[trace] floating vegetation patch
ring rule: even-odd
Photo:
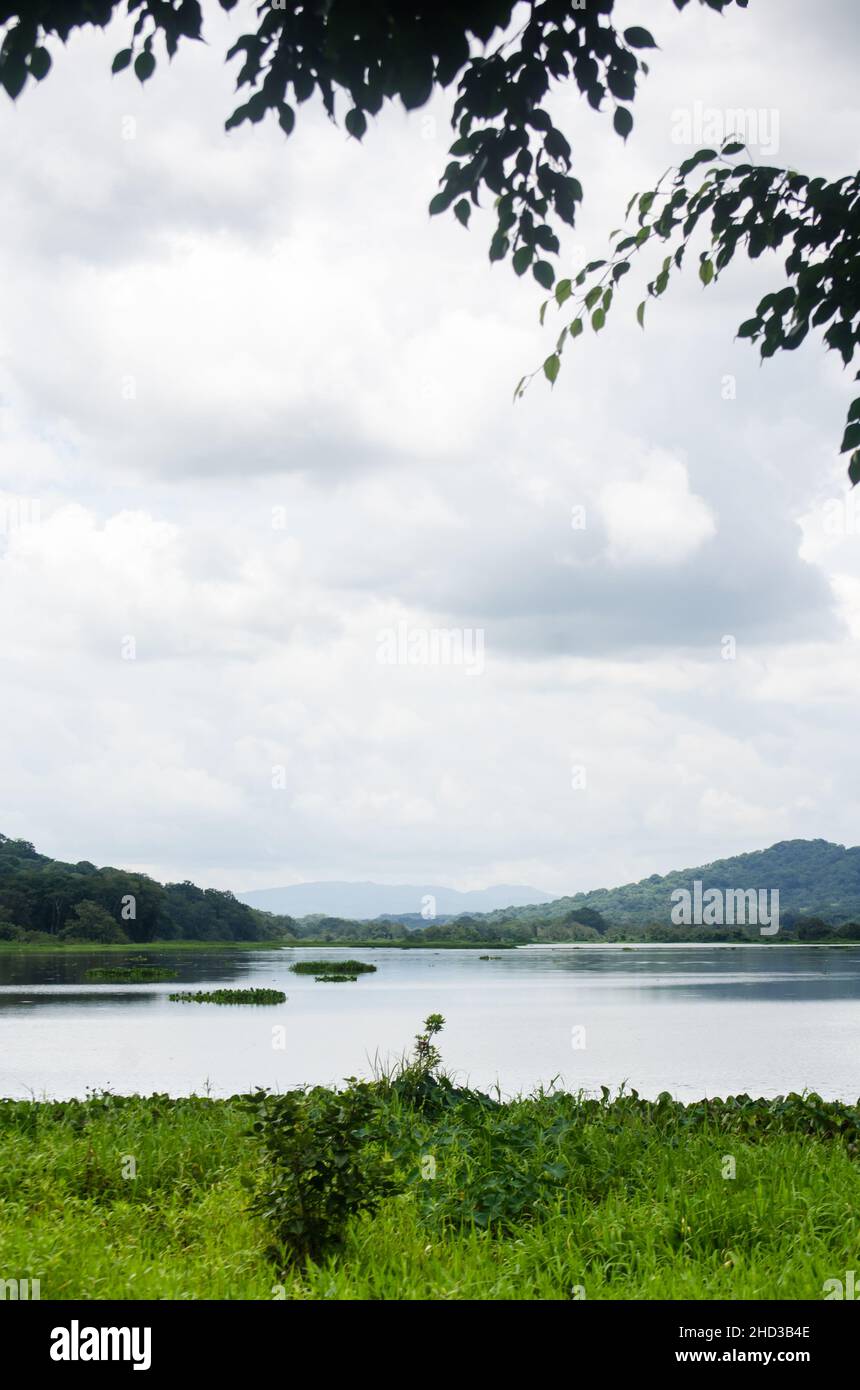
[[[325,974],[314,976],[315,982],[355,982],[358,977],[354,974],[327,973]]]
[[[88,981],[96,982],[129,983],[157,982],[171,980],[177,978],[178,971],[157,967],[125,966],[113,966],[111,967],[94,967],[86,970],[85,977]]]
[[[250,989],[221,989],[209,992],[204,991],[171,993],[168,998],[172,1001],[223,1004],[259,1004],[268,1005],[286,1002],[287,995],[279,990],[252,988]]]
[[[329,960],[300,961],[290,967],[292,972],[300,974],[310,974],[318,978],[329,978],[334,975],[351,978],[363,973],[376,973],[377,966],[353,960]]]

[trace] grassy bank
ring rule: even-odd
[[[381,1157],[401,1168],[403,1191],[348,1221],[342,1249],[310,1263],[286,1267],[269,1253],[271,1231],[248,1212],[250,1192],[266,1178],[268,1160],[240,1100],[94,1097],[86,1102],[51,1103],[0,1102],[0,1278],[40,1278],[42,1299],[271,1299],[281,1288],[290,1299],[569,1299],[577,1286],[591,1299],[821,1298],[824,1281],[859,1265],[859,1111],[797,1096],[782,1102],[728,1101],[686,1106],[606,1097],[600,1102],[550,1094],[499,1105],[453,1094],[441,1111],[418,1111],[393,1094],[384,1099],[378,1120]],[[734,1159],[736,1177],[726,1178],[728,1157]]]
[[[145,942],[109,943],[90,942],[86,943],[0,941],[0,954],[108,954],[131,955],[156,951],[185,951],[268,950],[299,944],[282,940],[264,941],[237,941],[233,940],[215,941],[183,940]]]
[[[831,941],[815,942],[767,938],[760,941],[730,943],[686,941],[681,937],[674,943],[656,942],[630,937],[623,940],[602,942],[541,941],[537,942],[424,940],[402,941],[350,938],[339,940],[316,939],[233,941],[156,941],[116,944],[88,943],[33,943],[0,941],[0,954],[129,954],[167,951],[188,952],[305,949],[343,949],[432,950],[471,950],[479,953],[521,950],[528,946],[555,946],[573,950],[587,950],[602,946],[620,950],[625,947],[678,945],[717,946],[725,950],[769,948],[775,946],[802,949],[858,949],[860,943]]]
[[[130,954],[152,951],[187,951],[260,950],[308,948],[334,950],[380,948],[395,950],[423,949],[518,950],[518,945],[510,942],[460,941],[400,941],[346,938],[339,940],[303,938],[247,941],[158,941],[119,943],[100,943],[32,942],[0,941],[0,954],[49,954],[58,952],[64,954]]]

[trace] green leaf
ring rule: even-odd
[[[579,317],[570,323],[570,335],[572,339],[575,339],[583,333],[584,329],[582,318]]]
[[[558,282],[555,288],[555,299],[560,307],[572,295],[572,283],[570,279],[563,279]]]
[[[601,290],[599,286],[594,286],[588,293],[585,299],[585,306],[586,310],[591,310],[597,302],[601,294]]]
[[[543,365],[544,374],[548,381],[553,385],[557,378],[560,370],[560,358],[554,353],[547,358]]]
[[[50,54],[46,48],[42,47],[33,48],[29,62],[29,69],[32,75],[40,82],[47,75],[50,70],[52,61]]]
[[[134,72],[142,84],[150,78],[155,70],[156,65],[156,61],[153,55],[149,52],[141,52],[135,60],[134,65]]]
[[[23,89],[29,75],[23,59],[13,53],[5,56],[0,69],[0,81],[10,97],[15,100]]]
[[[699,277],[705,287],[710,284],[714,277],[714,268],[713,264],[709,259],[705,258],[700,265]]]
[[[433,216],[447,210],[453,199],[453,190],[445,189],[434,196],[431,200],[429,206],[429,214]]]
[[[111,73],[117,73],[128,67],[131,61],[133,54],[131,48],[127,48],[118,52],[114,57],[111,69]]]
[[[591,323],[593,329],[595,333],[599,332],[605,325],[605,313],[603,309],[597,309],[592,316]]]
[[[367,129],[367,121],[363,112],[358,108],[353,108],[346,114],[345,121],[345,126],[349,134],[360,141]]]
[[[860,420],[860,396],[852,403],[848,413],[848,421],[851,422]]]
[[[616,108],[613,122],[615,131],[624,139],[626,140],[632,131],[634,122],[632,114],[625,108],[620,106]]]
[[[533,249],[529,246],[520,246],[514,254],[512,260],[513,268],[516,274],[521,276],[531,264],[533,257]]]
[[[643,48],[657,48],[657,44],[649,31],[639,26],[634,26],[624,31],[624,38],[626,42],[630,47],[638,49]]]
[[[471,204],[467,198],[461,198],[454,206],[454,213],[457,219],[464,227],[468,227],[469,220],[471,209]]]
[[[533,273],[534,277],[543,288],[548,290],[552,289],[555,278],[555,273],[552,266],[549,262],[540,260],[536,262],[533,267]]]
[[[851,482],[855,487],[860,479],[860,449],[853,454],[849,463],[848,471],[848,475]]]
[[[225,130],[228,131],[240,125],[247,117],[247,107],[243,104],[236,108],[230,116],[225,122]]]
[[[558,1181],[563,1180],[568,1174],[568,1169],[566,1164],[562,1163],[548,1163],[544,1169],[545,1174]]]
[[[849,425],[845,432],[839,452],[845,452],[852,449],[856,449],[860,444],[860,423],[855,423]]]
[[[292,107],[286,103],[280,103],[278,119],[279,124],[286,135],[290,135],[295,125],[295,113]]]
[[[723,145],[721,152],[722,154],[727,156],[736,154],[741,152],[745,149],[745,145],[742,142],[734,141]]]
[[[639,324],[644,330],[644,322],[646,306],[646,301],[642,301],[638,307],[636,315]]]
[[[717,158],[717,151],[713,149],[708,148],[700,150],[690,157],[680,165],[678,172],[679,178],[684,178],[700,164]]]

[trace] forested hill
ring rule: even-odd
[[[201,888],[190,882],[162,884],[143,874],[109,867],[99,868],[87,861],[64,863],[38,853],[30,842],[0,835],[0,939],[42,939],[110,941],[193,940],[257,940],[276,935],[251,908],[239,902],[231,893]]]
[[[679,888],[691,891],[697,879],[707,889],[780,891],[780,939],[826,939],[835,928],[839,937],[854,940],[860,932],[860,848],[847,848],[821,840],[786,840],[769,848],[614,888],[564,897],[553,902],[425,923],[395,920],[353,921],[319,915],[297,918],[262,912],[239,901],[232,893],[201,888],[190,882],[162,884],[144,874],[109,867],[99,868],[87,861],[64,863],[38,853],[30,842],[0,836],[0,941],[45,942],[251,941],[316,939],[334,941],[369,940],[419,945],[422,941],[448,943],[632,940],[719,940],[730,936],[729,930],[692,927],[686,935],[671,923],[672,892]],[[735,936],[759,939],[753,927]]]
[[[606,924],[622,927],[669,924],[673,890],[691,890],[694,881],[701,881],[704,889],[737,890],[779,890],[781,918],[789,924],[793,916],[819,917],[833,924],[860,919],[860,847],[848,848],[822,839],[808,840],[799,839],[780,842],[765,850],[741,854],[696,867],[652,876],[617,888],[596,890],[558,899],[547,905],[520,908],[501,914],[489,914],[487,921],[497,916],[525,924],[587,919],[597,912]]]

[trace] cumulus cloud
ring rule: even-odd
[[[676,566],[696,553],[704,541],[716,534],[715,520],[706,503],[690,491],[686,467],[680,460],[649,456],[639,477],[609,482],[599,493],[599,505],[607,532],[609,557],[615,564]]]
[[[272,128],[222,134],[232,95],[218,34],[141,88],[108,75],[113,36],[77,37],[47,83],[2,114],[15,136],[6,166],[0,245],[0,585],[2,709],[11,744],[4,770],[3,829],[60,856],[118,863],[238,889],[318,877],[533,883],[558,892],[609,884],[801,834],[852,839],[857,797],[843,749],[853,738],[860,586],[857,537],[835,452],[851,383],[815,346],[762,367],[734,330],[780,271],[775,261],[742,268],[706,295],[692,274],[650,316],[643,338],[626,285],[606,332],[571,349],[552,395],[539,380],[514,407],[513,384],[542,360],[557,329],[540,330],[536,286],[486,262],[487,216],[469,232],[425,212],[448,147],[445,102],[417,115],[384,114],[360,147],[307,110],[290,142]],[[766,0],[747,14],[667,13],[659,57],[640,96],[634,139],[615,141],[574,98],[558,97],[587,196],[582,222],[563,250],[570,263],[601,250],[631,194],[678,158],[671,113],[694,103],[778,110],[782,159],[836,173],[853,160],[845,8]],[[473,680],[461,666],[384,666],[376,660],[379,631],[402,621],[417,630],[465,628],[485,636],[485,669]]]

